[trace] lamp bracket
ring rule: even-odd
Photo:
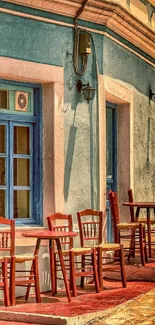
[[[149,99],[155,102],[155,92],[154,94],[150,88],[149,95]]]
[[[82,92],[81,91],[84,87],[89,86],[89,83],[85,84],[84,83],[83,85],[81,80],[78,80],[77,83],[77,88],[78,92]]]

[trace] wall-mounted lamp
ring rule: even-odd
[[[77,83],[77,88],[78,92],[81,92],[82,90],[83,94],[83,95],[86,101],[89,103],[89,101],[93,99],[95,92],[96,89],[91,87],[89,84],[90,83],[84,84],[82,84],[81,80],[78,80]]]
[[[153,101],[155,101],[155,92],[154,94],[150,88],[149,95],[149,99]]]

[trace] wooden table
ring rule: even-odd
[[[78,235],[77,234],[76,232],[68,232],[54,231],[45,230],[41,231],[32,231],[24,232],[23,231],[22,236],[32,238],[37,238],[36,245],[34,252],[34,255],[38,255],[40,246],[41,240],[49,240],[49,245],[51,245],[52,240],[55,240],[57,248],[61,266],[62,270],[63,277],[65,285],[67,296],[70,303],[71,299],[69,285],[67,276],[65,266],[62,252],[60,238],[70,237],[74,237]],[[27,290],[26,296],[28,297],[30,289],[30,285]]]
[[[132,208],[136,207],[135,221],[139,221],[138,220],[140,209],[146,209],[147,213],[147,222],[148,238],[148,244],[149,256],[151,259],[151,227],[150,214],[150,210],[151,208],[155,209],[155,202],[125,202],[124,201],[123,206],[134,207]]]

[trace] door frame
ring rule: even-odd
[[[107,113],[107,109],[111,109],[112,111],[112,178],[110,179],[107,178],[107,163],[106,165],[106,189],[107,195],[106,204],[107,224],[107,238],[108,242],[113,242],[113,225],[111,212],[110,205],[108,198],[108,192],[111,190],[116,191],[117,187],[117,105],[113,103],[106,101],[106,115]],[[107,123],[106,125],[106,135],[107,133]],[[107,146],[107,136],[106,138],[106,148]],[[107,149],[106,151],[106,156],[107,154]],[[107,162],[107,158],[106,161]]]
[[[113,103],[106,101],[106,111],[108,107],[109,108],[112,109],[112,121],[113,125],[112,129],[113,145],[113,153],[112,151],[113,159],[113,171],[112,169],[113,177],[112,190],[115,191],[116,191],[117,187],[117,105]],[[107,173],[106,175],[106,180],[107,178]],[[116,165],[116,169],[115,167]],[[107,172],[107,169],[106,170]]]

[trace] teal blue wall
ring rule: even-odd
[[[0,55],[3,56],[27,60],[60,66],[64,66],[67,79],[70,78],[70,73],[74,72],[72,63],[71,56],[67,56],[67,53],[73,53],[73,29],[70,28],[19,17],[2,13],[0,13]],[[150,65],[131,52],[114,42],[110,39],[101,35],[94,33],[93,38],[95,43],[97,55],[97,61],[99,69],[99,73],[103,73],[122,80],[134,85],[138,90],[146,94],[148,90],[148,84],[154,82],[155,78],[155,71]],[[94,78],[94,63],[92,66],[92,61],[94,58],[94,54],[89,57],[89,63],[90,67],[85,76],[86,80],[91,74]]]
[[[66,205],[66,211],[73,213],[81,209],[88,207],[98,208],[98,116],[97,95],[90,107],[84,101],[82,95],[77,93],[76,87],[76,83],[79,78],[74,72],[73,65],[73,29],[70,28],[23,18],[11,15],[0,13],[0,56],[2,56],[60,66],[64,67],[65,77],[64,81],[65,95],[64,113],[65,129],[65,175],[64,184],[65,182],[64,194]],[[144,94],[148,95],[148,88],[149,84],[155,85],[155,72],[151,66],[139,58],[134,54],[125,49],[108,38],[94,32],[93,37],[96,50],[99,73],[109,75],[115,78],[120,79],[131,84]],[[92,86],[97,87],[95,53],[92,45],[92,53],[88,58],[88,68],[82,78],[83,82],[89,82]],[[27,11],[35,15],[39,14],[48,18],[52,18],[52,14],[8,4],[12,9]],[[105,30],[104,26],[94,25],[94,29]],[[66,20],[66,17],[55,16],[54,18]],[[80,22],[84,25],[90,25],[90,23]],[[4,5],[3,1],[0,5]]]
[[[113,77],[124,81],[134,86],[137,90],[146,95],[148,95],[148,90],[149,86],[155,87],[155,70],[148,63],[141,59],[133,53],[122,47],[118,44],[114,42],[105,36],[104,41],[104,45],[103,49],[104,57],[104,73]]]

